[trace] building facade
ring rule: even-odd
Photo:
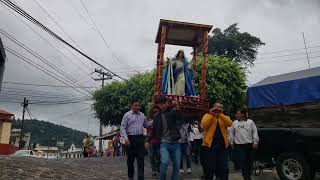
[[[10,145],[10,136],[12,120],[13,114],[9,112],[3,111],[5,110],[0,110],[0,154],[7,155],[11,154],[15,152],[15,149],[13,145]]]
[[[60,156],[59,148],[58,147],[44,146],[37,146],[35,149],[37,156],[44,158],[52,159],[59,158]]]
[[[82,148],[76,148],[74,144],[73,143],[67,151],[62,151],[60,155],[62,159],[63,158],[79,158],[83,157],[83,155]]]
[[[19,148],[19,144],[20,138],[21,129],[12,129],[11,131],[10,144],[12,144],[17,148]],[[31,133],[29,132],[27,132],[23,134],[22,140],[24,143],[24,145],[22,149],[28,149],[32,148],[30,146]]]

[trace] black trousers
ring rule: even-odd
[[[160,144],[158,143],[153,143],[155,144],[150,144],[148,151],[148,153],[150,160],[152,168],[152,171],[159,172],[160,172]]]
[[[194,139],[194,145],[193,149],[194,155],[194,161],[197,165],[199,161],[200,150],[202,145],[203,140],[201,139]]]
[[[144,180],[144,163],[145,149],[144,145],[145,139],[143,135],[135,135],[131,136],[128,136],[130,143],[127,147],[127,158],[128,176],[129,178],[133,178],[134,176],[134,165],[135,159],[137,159],[138,169],[138,180]]]
[[[86,151],[86,147],[84,147],[83,150],[83,157],[88,157],[88,153]]]
[[[242,175],[245,180],[251,180],[252,171],[253,163],[253,153],[252,144],[236,144],[235,147],[236,152],[237,156],[236,158],[237,164],[238,164],[242,171]]]
[[[126,152],[127,150],[126,149],[127,145],[122,145],[121,147],[123,148],[121,150],[122,156],[126,156]]]
[[[187,165],[187,168],[191,168],[191,147],[189,143],[180,143],[181,149],[181,154],[180,165],[180,169],[183,169],[183,161],[184,157],[185,157]]]
[[[202,167],[203,172],[203,176],[205,176],[207,169],[206,165],[207,166],[205,159],[206,152],[205,154],[206,147],[204,146],[200,146],[200,155],[199,153],[200,157],[199,155],[200,159],[200,163]]]
[[[214,175],[215,176],[221,180],[228,180],[228,168],[227,151],[224,146],[214,146],[210,148],[203,146],[202,145],[201,156],[201,162],[203,167],[205,178],[207,180],[213,180]]]

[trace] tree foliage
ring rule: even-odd
[[[253,36],[247,32],[242,32],[244,33],[239,32],[239,28],[237,27],[237,23],[231,25],[227,28],[221,32],[221,29],[217,28],[212,31],[212,35],[209,36],[208,47],[208,53],[214,55],[224,56],[229,58],[235,62],[239,63],[244,67],[251,66],[255,60],[257,53],[257,49],[261,46],[266,44],[260,40],[260,38]]]
[[[117,81],[107,85],[101,90],[96,91],[94,95],[94,99],[95,101],[93,105],[95,112],[96,117],[105,125],[116,125],[120,124],[123,114],[130,109],[130,105],[132,100],[137,99],[141,101],[142,112],[147,112],[148,108],[150,108],[151,104],[152,97],[154,89],[154,76],[152,72],[148,72],[143,74],[139,74],[129,79],[128,81],[122,82]]]
[[[94,95],[94,102],[93,106],[97,118],[100,119],[103,124],[108,125],[120,125],[124,113],[130,109],[130,103],[132,99],[137,99],[141,100],[142,112],[148,113],[151,107],[151,103],[154,90],[154,72],[148,72],[134,76],[125,82],[113,82],[107,85],[101,90],[96,91]],[[226,113],[234,113],[242,104],[246,87],[245,84],[245,74],[240,65],[234,62],[230,61],[230,59],[223,57],[208,55],[207,74],[207,97],[210,101],[212,103],[216,101],[220,101],[225,105]],[[199,92],[199,85],[201,74],[201,57],[199,57],[198,72],[196,83],[197,92]],[[105,109],[105,112],[102,110]]]
[[[225,113],[229,115],[233,115],[239,108],[241,108],[244,102],[245,92],[247,87],[245,83],[246,79],[245,73],[238,63],[233,62],[228,58],[219,56],[209,55],[208,58],[207,67],[206,90],[206,94],[210,104],[217,102],[221,102],[224,106]],[[200,93],[200,81],[201,75],[200,75],[202,63],[202,57],[199,58],[198,70],[199,74],[196,80],[196,86]]]

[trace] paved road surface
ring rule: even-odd
[[[97,179],[102,180],[104,179],[109,180],[127,180],[126,161],[125,157],[118,157],[106,159],[107,158],[92,158],[70,159],[47,159],[22,157],[0,156],[0,179],[7,180],[15,179],[13,180],[46,179],[68,179],[75,180],[88,179],[92,180]],[[201,170],[199,165],[193,165],[193,172],[189,175],[183,175],[181,179],[190,180],[198,180],[201,174]],[[276,176],[271,173],[266,173],[260,176],[253,177],[254,180],[279,180]],[[145,179],[149,180],[158,179],[152,177],[149,163],[147,159],[145,162]],[[232,172],[229,179],[232,180],[242,180],[241,176],[237,173]]]

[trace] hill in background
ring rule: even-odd
[[[56,146],[58,140],[59,141],[64,141],[64,145],[63,149],[68,149],[72,143],[74,143],[76,147],[82,147],[82,141],[84,137],[87,133],[69,128],[65,127],[61,125],[57,125],[49,122],[37,120],[33,119],[34,120],[25,120],[24,123],[24,132],[30,132],[31,134],[31,145],[35,143],[44,146]],[[12,122],[12,128],[15,128],[20,129],[21,127],[21,120],[15,120],[15,118]]]

